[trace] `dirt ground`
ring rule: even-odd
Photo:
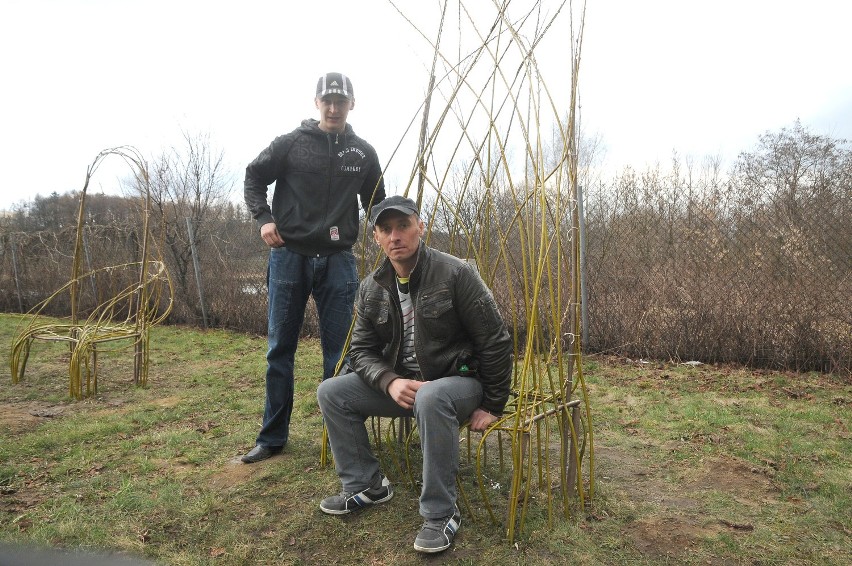
[[[716,517],[706,515],[699,502],[700,493],[708,491],[722,492],[748,507],[758,506],[775,501],[778,490],[766,473],[732,457],[705,459],[700,469],[693,470],[685,482],[671,482],[664,479],[669,470],[649,464],[640,451],[631,452],[598,446],[595,453],[599,465],[598,482],[609,485],[610,489],[620,491],[642,511],[636,519],[625,526],[623,534],[641,552],[651,559],[676,559],[686,556],[705,539],[714,537],[724,530],[734,534],[750,532],[754,529],[754,525],[736,523],[722,516]],[[727,564],[723,559],[712,564]]]
[[[34,427],[47,419],[61,416],[66,410],[65,406],[47,404],[39,402],[27,402],[23,403],[0,403],[0,430],[6,431],[12,436]]]
[[[666,481],[670,469],[648,463],[654,460],[643,455],[643,448],[625,450],[606,446],[606,439],[598,437],[595,452],[598,485],[616,493],[618,497],[630,501],[639,509],[634,520],[624,527],[623,536],[650,559],[676,560],[687,555],[705,539],[726,531],[736,534],[750,532],[754,525],[733,523],[725,517],[711,517],[702,511],[698,498],[702,491],[712,490],[727,494],[743,505],[758,506],[774,502],[778,492],[766,470],[757,469],[731,457],[706,459],[701,468],[690,470],[689,476],[678,481]],[[55,405],[30,401],[0,404],[0,426],[12,438],[48,419],[59,418],[75,410],[79,405]],[[247,481],[263,470],[263,465],[247,466],[235,458],[224,465],[212,478],[212,484],[222,487],[233,486]],[[38,477],[32,479],[34,489],[21,493],[4,491],[0,500],[0,513],[23,514],[28,508],[37,504],[42,490],[37,488]],[[592,512],[588,520],[606,520]]]

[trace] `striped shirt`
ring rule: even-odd
[[[409,277],[397,277],[397,286],[398,296],[400,301],[403,327],[401,350],[401,364],[404,371],[413,374],[419,372],[419,365],[416,358],[416,354],[414,346],[414,333],[415,315],[414,306],[409,291]]]

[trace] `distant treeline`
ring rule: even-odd
[[[797,123],[792,128],[762,135],[753,151],[741,153],[732,169],[724,173],[713,159],[696,166],[674,161],[670,169],[625,170],[609,180],[583,179],[582,235],[588,331],[583,350],[658,360],[744,363],[753,367],[850,373],[852,366],[852,176],[852,149],[847,141],[812,134]],[[215,158],[195,186],[179,182],[181,161],[173,157],[155,164],[151,232],[168,267],[175,286],[175,306],[169,320],[173,323],[222,327],[260,334],[266,333],[266,249],[244,207],[229,200],[233,183]],[[430,244],[475,261],[508,321],[518,309],[516,287],[530,283],[531,276],[520,264],[529,240],[541,226],[516,227],[518,216],[536,217],[542,206],[577,212],[575,202],[527,203],[523,212],[508,191],[469,192],[462,198],[423,203],[430,229]],[[17,207],[0,220],[0,311],[26,311],[67,281],[74,249],[79,193],[51,194]],[[123,196],[88,195],[85,216],[85,270],[137,260],[142,200],[131,186]],[[566,343],[572,339],[571,273],[561,274],[558,293],[545,289],[542,301],[559,300],[566,313],[562,320],[534,330],[515,320],[512,328],[520,344],[531,329],[541,334],[536,344]],[[375,265],[376,251],[370,240],[361,239],[356,247],[364,273]],[[518,261],[517,269],[502,274],[490,269],[499,257]],[[310,311],[304,329],[306,336],[319,333],[315,317]],[[555,270],[569,271],[558,252],[554,252]],[[547,221],[545,232],[565,226]],[[58,302],[54,315],[67,315]],[[197,280],[192,251],[199,267]]]

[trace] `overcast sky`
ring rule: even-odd
[[[88,164],[102,148],[131,144],[149,156],[180,143],[181,131],[210,133],[213,145],[223,150],[240,194],[243,168],[276,136],[292,130],[302,119],[318,116],[312,100],[317,77],[327,71],[342,71],[353,79],[357,102],[348,119],[357,133],[372,143],[385,163],[423,99],[432,52],[387,0],[325,0],[321,2],[269,0],[2,0],[0,14],[0,210],[40,195],[81,189]],[[690,0],[588,0],[580,72],[581,118],[584,131],[602,138],[606,161],[614,170],[669,161],[674,150],[683,156],[717,155],[728,161],[754,147],[759,134],[791,126],[797,118],[814,133],[852,140],[852,74],[848,69],[852,53],[852,3],[838,0]],[[568,63],[567,15],[539,50],[539,59],[550,62],[552,72],[564,72]],[[438,0],[396,0],[432,36],[440,9]],[[94,180],[93,192],[117,193],[117,173],[107,169]],[[388,167],[388,193],[401,192],[407,161]],[[491,4],[488,0],[469,0],[468,5]],[[559,2],[546,0],[550,12]],[[528,0],[513,0],[513,5],[530,4]]]

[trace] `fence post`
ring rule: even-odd
[[[13,270],[16,290],[19,306],[19,312],[24,313],[23,301],[20,284],[16,249],[17,245],[17,240],[14,234],[10,234],[10,238],[9,238],[12,255]]]
[[[589,338],[588,331],[588,302],[586,278],[585,243],[585,234],[584,199],[582,185],[578,183],[577,190],[578,212],[579,221],[578,226],[579,251],[580,292],[581,308],[581,348],[584,349]]]
[[[88,237],[85,229],[85,225],[80,227],[83,232],[83,248],[86,261],[87,271],[92,272],[93,271]],[[93,300],[96,305],[98,302],[98,294],[97,290],[96,279],[93,274],[90,279],[93,291]]]
[[[206,330],[208,327],[208,318],[205,303],[202,284],[200,267],[197,249],[195,243],[194,231],[191,218],[185,216],[190,243],[196,282],[202,314],[203,322],[203,326]]]

